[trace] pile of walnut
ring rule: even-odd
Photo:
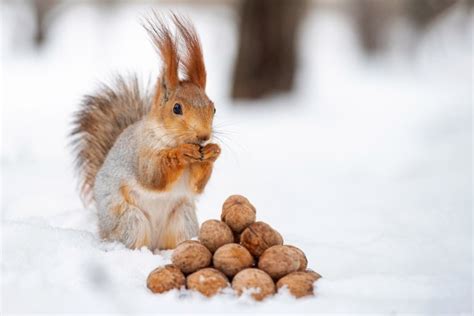
[[[307,269],[307,258],[301,250],[293,246],[283,244],[283,237],[269,225],[263,222],[256,222],[256,209],[244,196],[234,195],[228,198],[223,205],[221,217],[222,221],[214,220],[208,220],[202,224],[198,237],[199,241],[191,240],[183,242],[177,246],[172,255],[172,264],[157,268],[150,273],[147,280],[147,286],[153,293],[161,293],[173,289],[178,289],[184,286],[189,289],[197,291],[208,297],[213,296],[230,285],[240,296],[245,289],[254,289],[251,294],[254,299],[261,300],[268,296],[272,295],[279,289],[286,286],[291,294],[297,297],[313,295],[313,283],[322,276],[317,273]]]

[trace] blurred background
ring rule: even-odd
[[[216,105],[216,139],[224,149],[213,176],[198,205],[200,221],[218,217],[222,201],[232,193],[245,194],[257,207],[260,219],[271,223],[292,243],[301,246],[322,276],[319,300],[298,304],[295,311],[334,311],[336,306],[345,306],[342,311],[383,311],[466,312],[472,309],[472,69],[473,1],[455,0],[319,0],[129,1],[1,0],[1,63],[0,74],[2,195],[4,304],[7,311],[66,311],[75,306],[80,311],[137,310],[140,303],[116,306],[119,295],[133,295],[136,301],[154,306],[144,291],[141,276],[161,261],[144,250],[137,255],[116,246],[98,244],[94,208],[84,208],[79,198],[68,136],[74,112],[84,94],[92,93],[101,81],[110,81],[116,73],[137,73],[144,85],[157,79],[161,65],[139,21],[153,9],[163,13],[173,11],[191,17],[201,38],[208,75],[207,93]],[[89,294],[114,285],[131,288],[105,303]],[[24,306],[21,292],[44,284],[46,278],[51,290],[39,293],[31,307]],[[103,246],[120,260],[134,261],[135,266],[110,267],[109,259],[103,255]],[[272,301],[259,307],[258,311],[288,310]],[[112,276],[95,278],[113,271],[132,276],[117,280]],[[53,277],[48,268],[53,263],[62,274]],[[62,260],[65,248],[75,261]],[[96,272],[84,274],[83,263]],[[89,303],[77,304],[72,294]],[[175,308],[187,310],[191,305],[183,304]],[[45,255],[39,258],[34,255],[39,249]],[[65,284],[66,275],[75,282]],[[30,278],[20,282],[26,272]],[[59,296],[64,304],[54,303]],[[205,305],[196,309],[207,312]]]

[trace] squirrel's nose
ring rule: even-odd
[[[201,134],[197,135],[197,138],[199,142],[204,142],[209,140],[210,138],[210,134],[209,134],[205,133],[207,134]]]

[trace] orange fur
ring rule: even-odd
[[[214,162],[220,155],[221,150],[219,146],[216,144],[209,143],[211,144],[207,144],[206,146],[202,148],[202,160]]]
[[[168,149],[157,152],[146,147],[139,152],[139,181],[147,188],[160,191],[169,191],[188,166],[191,174],[190,183],[196,192],[202,192],[212,172],[212,163],[217,157],[215,151],[221,152],[217,145],[206,147],[201,156],[197,144],[211,137],[214,110],[214,106],[205,93],[206,73],[201,46],[195,29],[189,21],[173,14],[172,19],[179,33],[180,37],[174,40],[169,29],[155,13],[153,18],[148,20],[146,27],[163,60],[164,68],[162,76],[158,81],[156,94],[148,119],[157,120],[173,137],[176,142],[181,145],[175,148]],[[180,55],[177,49],[177,39],[182,40],[185,48],[184,58],[180,59]],[[178,117],[172,114],[173,106],[178,103],[183,107],[183,114]],[[177,63],[182,65],[185,77],[183,81],[178,80]]]
[[[126,203],[134,205],[136,204],[134,200],[134,198],[132,194],[132,189],[127,184],[123,184],[120,188],[120,192],[123,198]]]
[[[181,83],[169,98],[167,102],[154,103],[150,112],[149,116],[152,120],[156,120],[160,122],[166,130],[171,131],[178,143],[199,143],[199,137],[210,137],[212,130],[212,126],[214,114],[214,105],[205,94],[203,90],[190,83]],[[177,102],[183,107],[183,115],[178,117],[172,113],[172,108]]]
[[[179,84],[178,72],[179,62],[176,42],[176,38],[173,38],[172,34],[168,27],[155,11],[153,17],[145,21],[144,26],[151,38],[155,47],[159,53],[163,62],[163,69],[162,76],[163,78],[161,84],[165,86],[165,89],[173,89]],[[160,84],[158,86],[160,89]]]
[[[138,168],[139,181],[144,186],[151,189],[161,191],[168,191],[176,181],[182,174],[185,168],[192,162],[200,160],[201,154],[198,145],[192,144],[182,144],[177,147],[168,149],[161,150],[157,152],[150,149],[142,150],[139,155]]]
[[[122,185],[119,190],[121,195],[123,199],[123,202],[116,207],[119,212],[116,214],[120,214],[123,213],[126,208],[131,205],[137,207],[144,215],[148,220],[150,220],[150,216],[146,210],[144,210],[138,207],[134,193],[133,189],[130,185],[126,184],[122,184]]]
[[[218,145],[214,144],[208,144],[201,150],[202,154],[202,161],[195,163],[190,164],[190,184],[192,189],[197,193],[202,193],[212,173],[213,166],[213,162],[217,159],[220,154],[220,149]]]
[[[120,216],[126,209],[127,205],[124,203],[120,203],[112,207],[112,211],[116,216]]]
[[[190,174],[191,176],[189,180],[190,181],[190,185],[193,191],[198,194],[202,193],[212,173],[213,166],[211,162],[206,161],[206,162],[193,163],[190,167]]]
[[[161,249],[165,250],[170,249],[174,249],[176,246],[178,242],[177,243],[177,238],[176,234],[166,232],[163,238],[163,245]]]
[[[202,89],[205,89],[206,85],[206,71],[203,56],[201,45],[196,31],[192,24],[187,20],[173,14],[173,20],[185,43],[186,49],[184,60],[182,62],[186,76],[185,80],[194,83]]]

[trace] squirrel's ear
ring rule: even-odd
[[[162,76],[158,83],[158,89],[164,89],[164,95],[165,97],[171,93],[171,91],[175,89],[179,83],[178,70],[179,62],[177,50],[176,39],[172,34],[166,25],[156,12],[154,12],[152,17],[145,19],[143,25],[149,34],[154,45],[161,57],[163,64]]]
[[[173,14],[173,20],[183,40],[186,50],[182,64],[184,69],[184,73],[186,77],[185,80],[189,81],[204,89],[206,85],[206,72],[201,45],[196,31],[192,23],[188,20]]]

